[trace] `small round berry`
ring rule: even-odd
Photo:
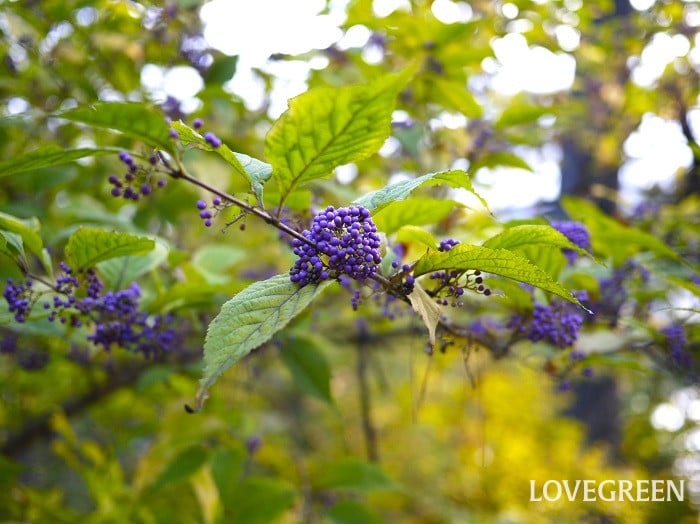
[[[157,186],[157,187],[161,188],[166,186],[167,182],[165,179],[159,179],[156,184]]]
[[[120,188],[118,187],[114,187],[113,189],[112,187],[111,194],[112,196],[117,197],[121,196],[122,193]]]
[[[216,206],[217,206],[221,205],[222,201],[223,200],[219,197],[214,197],[212,201],[213,205]]]
[[[198,200],[196,204],[196,207],[201,210],[202,210],[206,209],[207,205],[207,203],[203,200]]]
[[[152,188],[150,184],[143,184],[140,189],[140,191],[143,196],[147,196],[151,193],[152,189]]]
[[[211,227],[212,223],[212,221],[211,219],[207,219],[204,221],[204,225],[207,227]]]
[[[111,175],[108,177],[108,181],[110,184],[117,185],[119,182],[119,180],[117,176],[115,175]]]
[[[210,144],[213,148],[217,148],[221,146],[222,142],[215,134],[211,132],[207,132],[204,136],[205,141]]]
[[[193,128],[195,129],[199,129],[203,126],[203,122],[202,119],[198,118],[196,118],[193,122]]]
[[[170,138],[175,139],[179,138],[179,134],[176,130],[171,128],[169,131],[169,136]]]

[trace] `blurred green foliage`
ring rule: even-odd
[[[197,0],[160,4],[121,1],[0,1],[0,178],[0,225],[0,276],[21,278],[15,259],[52,271],[50,260],[99,261],[98,272],[112,290],[139,278],[148,312],[179,314],[183,350],[158,361],[89,347],[80,328],[66,331],[44,320],[17,327],[4,306],[0,314],[3,343],[12,341],[14,353],[0,354],[0,443],[0,518],[7,522],[524,522],[692,522],[698,517],[691,503],[530,503],[529,480],[674,478],[673,461],[690,452],[676,433],[655,430],[648,418],[654,407],[696,377],[674,366],[662,348],[659,312],[690,303],[682,317],[697,313],[698,285],[689,279],[698,267],[698,196],[695,188],[700,151],[688,128],[688,111],[698,104],[697,70],[688,53],[673,61],[650,89],[631,82],[628,65],[657,34],[683,35],[697,48],[697,30],[687,23],[694,3],[657,2],[646,12],[619,12],[623,2],[517,1],[515,20],[501,2],[473,1],[471,22],[444,24],[433,15],[430,1],[415,1],[385,17],[376,17],[370,0],[350,1],[344,27],[367,26],[384,57],[377,64],[364,61],[361,48],[316,50],[301,57],[275,56],[271,60],[325,58],[328,66],[310,71],[309,87],[353,88],[365,97],[404,110],[411,124],[391,129],[401,148],[394,154],[371,155],[356,162],[358,176],[351,184],[308,177],[308,187],[286,194],[287,186],[262,188],[277,152],[265,150],[273,76],[262,71],[266,103],[252,111],[225,83],[237,73],[238,59],[209,48],[202,39]],[[201,350],[208,324],[227,300],[253,283],[289,269],[294,257],[277,232],[261,221],[228,208],[210,229],[203,228],[194,203],[207,192],[175,180],[143,204],[110,197],[107,176],[122,169],[115,153],[124,148],[146,162],[154,147],[175,152],[161,113],[190,124],[197,116],[228,145],[214,153],[182,123],[175,126],[183,139],[203,147],[187,150],[181,161],[196,178],[255,204],[262,200],[270,209],[281,201],[303,222],[312,206],[345,205],[359,198],[373,203],[377,224],[414,262],[446,235],[467,243],[506,242],[515,229],[542,226],[542,217],[500,222],[485,206],[473,209],[457,201],[451,187],[467,188],[480,167],[531,168],[513,148],[557,142],[586,153],[585,174],[571,193],[621,202],[613,187],[601,188],[600,175],[623,164],[625,140],[648,112],[681,124],[695,160],[678,178],[677,191],[650,199],[657,211],[633,220],[619,209],[611,217],[583,199],[564,199],[564,210],[591,230],[594,257],[565,268],[560,250],[507,245],[569,289],[586,289],[594,302],[606,297],[602,280],[631,259],[649,269],[652,280],[629,279],[622,321],[591,324],[578,346],[591,355],[581,364],[544,343],[511,342],[502,329],[512,313],[532,311],[533,298],[508,279],[488,279],[499,298],[476,297],[449,318],[461,326],[481,319],[487,333],[480,338],[444,334],[442,351],[426,357],[426,327],[402,304],[394,322],[382,316],[382,297],[366,297],[357,314],[350,307],[350,294],[334,285],[283,333],[225,372],[199,415],[185,414],[203,371]],[[575,56],[578,74],[570,92],[505,96],[484,85],[483,62],[494,57],[492,41],[519,28],[530,44]],[[577,381],[585,365],[616,381],[622,444],[588,442],[586,424],[564,414],[576,395],[555,392],[559,378]],[[183,114],[178,101],[151,100],[140,75],[147,64],[193,67],[205,82],[194,114]],[[98,233],[72,236],[79,227],[122,232],[118,258],[100,259]],[[397,97],[372,92],[402,69],[414,75]],[[562,50],[553,27],[574,25],[582,37],[576,50]],[[125,102],[108,121],[95,121],[94,104]],[[385,189],[396,172],[425,177],[419,183]],[[445,113],[465,116],[467,125],[452,128],[439,123]],[[700,329],[688,322],[688,348],[697,349]],[[331,90],[311,92],[319,103],[337,102]],[[466,159],[466,173],[452,168],[456,159]],[[687,419],[683,431],[693,431],[693,419]]]

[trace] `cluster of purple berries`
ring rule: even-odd
[[[141,291],[137,283],[132,283],[129,288],[115,292],[107,292],[102,296],[94,298],[88,297],[78,302],[75,307],[95,324],[95,331],[87,337],[95,346],[101,346],[107,351],[114,345],[131,349],[142,354],[146,357],[158,356],[161,352],[169,350],[175,341],[175,331],[169,326],[173,321],[173,316],[154,316],[150,319],[147,313],[139,310]]]
[[[569,241],[584,250],[588,250],[591,246],[590,234],[586,226],[578,222],[572,221],[554,221],[550,225],[564,235]],[[574,262],[578,256],[577,252],[571,249],[563,249],[562,251],[571,265]]]
[[[402,287],[402,292],[406,295],[412,293],[414,288],[415,282],[415,277],[411,274],[412,268],[409,264],[404,264],[401,269],[392,279],[398,277],[402,279],[401,285]],[[401,263],[398,260],[392,262],[392,268],[397,269]]]
[[[14,314],[14,318],[17,322],[22,323],[26,321],[28,317],[35,299],[33,291],[33,281],[29,278],[23,283],[16,283],[8,277],[6,286],[3,295],[9,307],[9,312]]]
[[[620,315],[621,310],[629,298],[628,286],[633,279],[638,278],[642,284],[646,284],[650,276],[649,271],[634,260],[628,260],[624,265],[614,270],[610,277],[604,278],[599,281],[600,295],[598,303],[596,305],[596,313],[610,318],[609,325],[615,326]]]
[[[353,206],[336,209],[331,205],[316,215],[309,229],[303,231],[302,235],[314,244],[310,244],[294,238],[293,245],[294,252],[298,257],[290,271],[290,280],[302,286],[346,275],[357,280],[364,280],[371,277],[377,272],[381,257],[379,250],[381,242],[375,226],[367,209],[361,206]]]
[[[201,199],[197,201],[196,206],[199,211],[199,217],[203,220],[206,227],[211,227],[213,223],[213,219],[215,215],[220,209],[223,203],[222,199],[219,197],[214,197],[212,201],[212,207],[213,211],[207,207],[209,207],[206,201],[202,200]]]
[[[48,311],[48,320],[53,321],[57,319],[62,323],[75,327],[91,324],[95,329],[87,338],[95,345],[108,350],[114,345],[140,352],[147,357],[155,356],[172,348],[175,341],[175,332],[170,325],[173,320],[171,316],[150,316],[139,309],[141,292],[137,283],[122,291],[102,293],[103,285],[93,269],[73,271],[66,263],[61,263],[62,274],[57,277],[54,289],[56,293],[51,301],[43,302],[43,308]],[[4,293],[10,311],[15,313],[15,320],[21,323],[27,320],[32,307],[42,293],[35,290],[31,279],[19,285],[9,278]],[[84,293],[76,294],[84,288]]]
[[[477,270],[453,270],[451,271],[439,271],[430,274],[429,278],[432,280],[438,280],[438,284],[436,288],[431,291],[432,296],[437,298],[437,303],[445,306],[460,307],[464,305],[462,298],[466,289],[488,296],[491,295],[491,290],[485,286],[481,271]],[[439,245],[438,250],[442,252],[448,252],[455,246],[461,244],[458,240],[449,238],[441,241]]]
[[[449,238],[441,241],[439,245],[438,250],[441,252],[449,252],[452,248],[461,243],[459,240]]]
[[[575,304],[559,299],[553,299],[549,306],[536,302],[530,319],[526,319],[521,315],[514,315],[509,324],[510,327],[515,327],[520,333],[525,333],[527,338],[534,342],[545,340],[562,349],[573,345],[583,324],[584,314]],[[589,295],[584,291],[574,293],[579,301],[587,300]]]
[[[154,179],[154,175],[157,171],[157,164],[160,162],[158,156],[154,153],[149,156],[149,166],[141,166],[136,163],[131,155],[125,151],[119,152],[119,160],[126,165],[128,170],[121,178],[114,174],[109,176],[108,181],[112,186],[111,194],[115,197],[121,197],[127,200],[137,201],[142,197],[146,197],[150,195],[155,188],[163,188],[166,184],[166,180],[163,178]]]

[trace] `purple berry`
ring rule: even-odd
[[[193,128],[195,129],[199,129],[203,126],[203,122],[202,119],[198,118],[195,118],[193,122]]]
[[[210,144],[213,148],[217,148],[221,146],[222,142],[215,134],[211,132],[207,132],[204,136],[205,141]]]
[[[196,204],[196,207],[201,210],[202,210],[206,209],[207,205],[207,203],[203,200],[198,200]]]
[[[222,201],[223,200],[219,197],[214,197],[212,201],[213,205],[216,206],[217,206],[221,205]]]

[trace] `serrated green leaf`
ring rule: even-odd
[[[270,339],[273,335],[282,329],[310,303],[314,298],[329,282],[301,287],[291,282],[288,274],[280,274],[264,281],[256,282],[226,302],[217,316],[209,325],[204,346],[204,371],[196,397],[196,411],[200,410],[208,394],[208,390],[222,373],[251,351]]]
[[[128,102],[99,102],[87,107],[79,107],[56,113],[52,116],[90,125],[94,127],[112,129],[142,141],[150,146],[174,153],[176,152],[174,141],[169,137],[169,128],[162,113],[142,103]]]
[[[0,213],[0,229],[20,236],[22,241],[22,245],[27,249],[39,257],[43,259],[43,242],[39,234],[40,224],[38,220],[34,217],[27,219],[23,219],[4,213]],[[15,245],[12,238],[5,236],[6,240],[20,250],[20,246]]]
[[[498,249],[518,250],[530,246],[547,246],[565,249],[570,249],[584,255],[589,255],[586,251],[574,244],[565,236],[562,233],[550,226],[544,225],[518,225],[506,229],[502,232],[487,240],[482,245],[487,248]]]
[[[130,234],[117,232],[94,228],[81,227],[70,236],[65,247],[66,263],[74,269],[94,267],[97,263],[114,258],[145,253],[155,248],[155,242],[151,239]]]
[[[479,169],[484,167],[488,168],[503,167],[507,167],[523,169],[528,171],[533,172],[532,168],[527,162],[517,155],[508,151],[495,151],[497,152],[488,153],[479,157],[470,167],[470,171],[474,173]]]
[[[414,274],[418,276],[436,271],[451,269],[463,270],[472,269],[495,274],[534,286],[559,296],[582,307],[581,303],[565,288],[553,280],[549,275],[522,256],[504,249],[492,249],[487,247],[461,244],[454,247],[448,252],[430,251],[419,260],[414,268]]]
[[[486,202],[473,188],[470,175],[466,172],[462,170],[452,170],[448,171],[427,174],[413,179],[405,180],[392,184],[381,189],[367,194],[355,200],[354,203],[360,205],[372,211],[392,202],[403,200],[407,198],[415,189],[427,184],[444,184],[456,188],[464,188],[476,196],[480,201],[484,207],[488,209]]]
[[[116,153],[120,150],[116,148],[87,148],[65,149],[52,145],[17,156],[5,161],[0,162],[0,178],[51,166],[66,164],[82,158]]]
[[[476,100],[473,95],[468,89],[465,82],[463,83],[451,80],[441,77],[435,77],[432,83],[432,87],[437,91],[436,98],[441,104],[447,108],[455,110],[467,117],[477,119],[483,117],[483,108]]]
[[[231,166],[233,167],[234,171],[244,178],[249,182],[254,193],[257,197],[259,202],[262,202],[263,194],[263,185],[270,177],[272,173],[272,166],[259,160],[244,154],[233,152],[225,143],[216,148],[212,147],[204,138],[201,134],[180,121],[181,122],[174,122],[170,125],[178,132],[180,142],[185,145],[194,144],[200,149],[215,152]]]
[[[378,515],[371,511],[364,505],[356,501],[350,500],[339,500],[326,510],[325,515],[335,524],[381,524],[382,520]]]
[[[275,123],[266,136],[265,154],[273,166],[273,175],[278,185],[282,204],[294,189],[316,179],[328,177],[337,166],[366,158],[377,151],[389,135],[391,128],[391,119],[397,95],[406,83],[413,70],[406,69],[402,73],[385,75],[367,85],[346,87],[340,89],[324,87],[311,90],[289,101],[289,108]]]
[[[338,461],[325,467],[323,472],[317,482],[317,487],[321,489],[325,489],[348,490],[366,492],[386,490],[394,490],[398,489],[397,484],[387,476],[377,465],[361,460],[349,458]]]
[[[389,235],[405,225],[418,225],[433,224],[445,218],[457,207],[464,207],[461,203],[451,200],[424,198],[410,198],[412,199],[398,201],[387,204],[373,216],[373,220],[379,230]]]
[[[289,370],[297,387],[306,394],[327,402],[332,403],[330,388],[331,371],[327,359],[317,346],[308,338],[294,340],[285,344],[281,352],[282,360]]]
[[[669,258],[688,265],[680,255],[661,240],[639,229],[623,225],[605,214],[595,205],[583,199],[572,197],[564,197],[562,201],[562,205],[571,218],[584,224],[590,231],[593,251],[611,256],[615,265],[620,265],[642,249],[647,249],[659,256]]]
[[[552,109],[540,106],[536,106],[523,104],[516,104],[506,108],[494,124],[496,128],[501,128],[533,122],[542,116],[546,114],[552,113]]]

